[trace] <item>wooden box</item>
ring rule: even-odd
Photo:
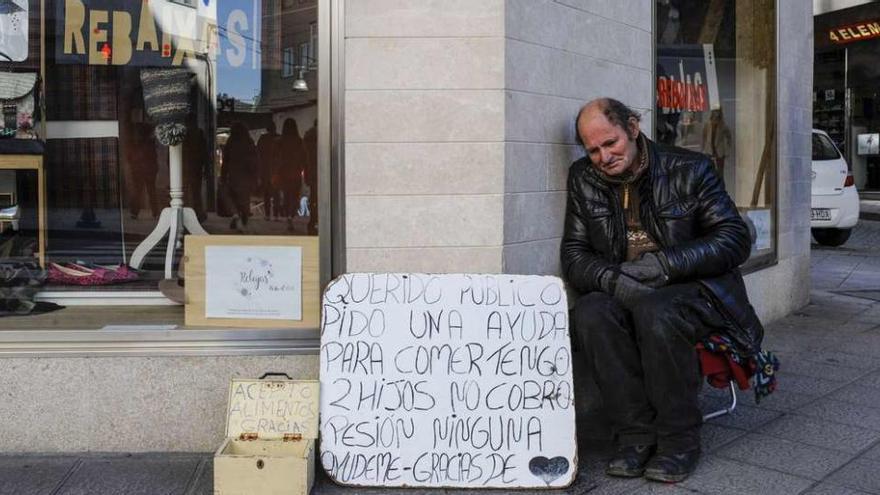
[[[308,495],[314,482],[315,440],[318,434],[319,382],[284,379],[233,380],[230,385],[227,415],[226,439],[216,452],[214,458],[214,495]]]

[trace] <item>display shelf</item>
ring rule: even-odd
[[[38,208],[37,212],[38,232],[38,258],[40,266],[45,267],[46,234],[47,230],[46,225],[47,220],[46,211],[46,183],[42,155],[34,154],[0,154],[0,169],[5,170],[32,170],[37,172],[37,194]]]

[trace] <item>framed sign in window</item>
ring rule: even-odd
[[[319,324],[319,266],[318,239],[314,237],[284,236],[186,236],[185,241],[185,261],[186,291],[185,324],[199,326],[207,325],[264,328],[317,328]]]

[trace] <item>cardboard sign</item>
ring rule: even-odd
[[[323,295],[320,364],[321,388],[321,463],[330,476],[340,484],[361,486],[430,487],[560,488],[572,483],[576,470],[575,420],[567,303],[562,283],[557,277],[501,275],[348,274],[335,279]]]

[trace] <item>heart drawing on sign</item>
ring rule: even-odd
[[[569,468],[569,461],[564,457],[560,456],[549,459],[542,456],[538,456],[531,459],[529,463],[530,472],[535,476],[541,479],[549,486],[552,482],[565,474]]]

